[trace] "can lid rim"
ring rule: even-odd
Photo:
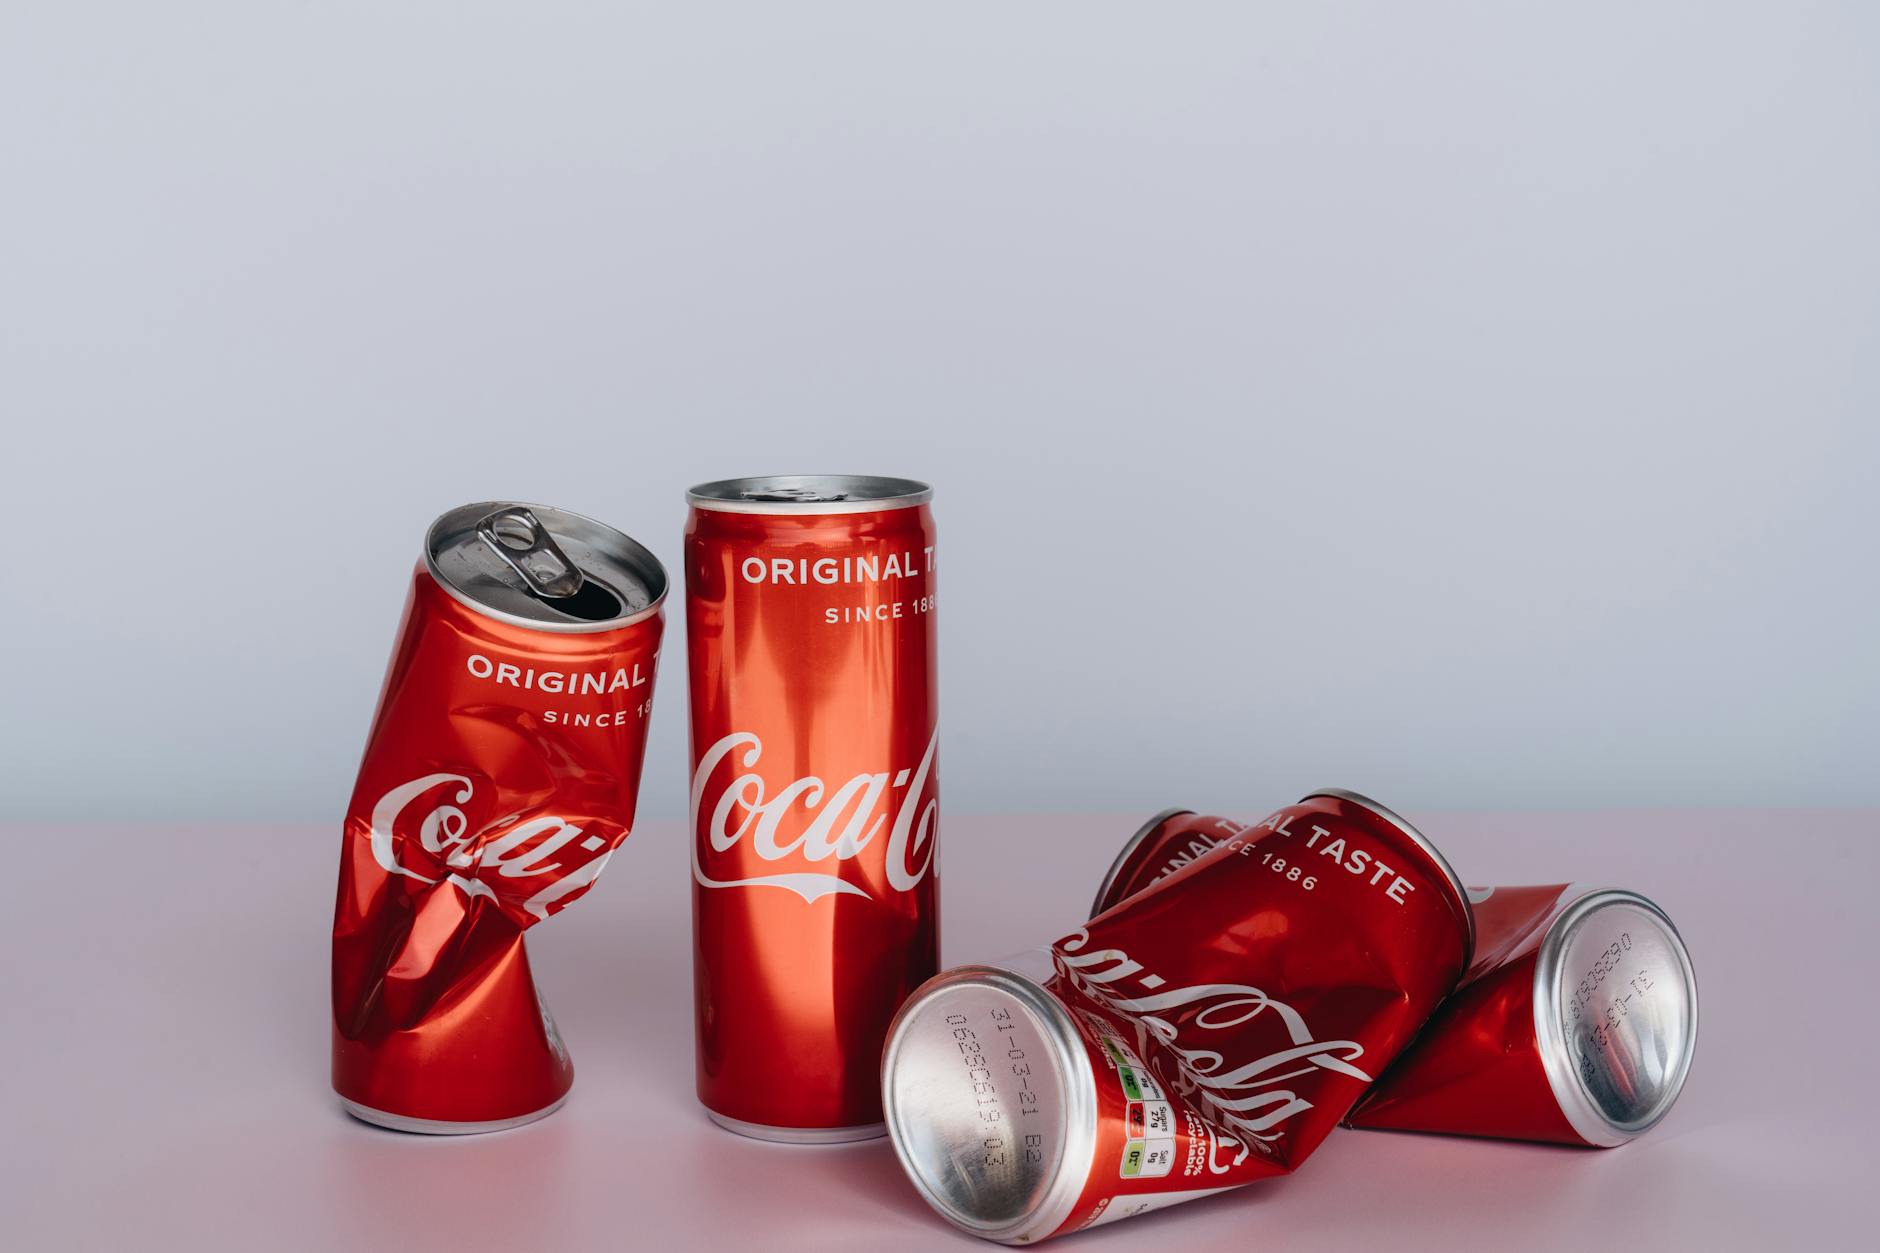
[[[687,504],[703,511],[734,513],[813,516],[879,512],[930,504],[934,489],[923,481],[891,476],[826,474],[822,475],[768,475],[730,478],[699,483],[686,490]],[[868,493],[839,499],[754,499],[748,494],[763,491],[813,490],[813,485],[846,486]]]
[[[1396,812],[1363,794],[1340,788],[1319,788],[1303,797],[1300,803],[1319,797],[1327,797],[1346,801],[1366,809],[1395,827],[1414,842],[1417,847],[1429,857],[1444,877],[1462,913],[1466,928],[1465,947],[1461,968],[1465,973],[1473,963],[1476,943],[1476,925],[1468,888],[1440,850],[1415,826]]]
[[[904,1171],[924,1200],[949,1223],[974,1236],[1007,1244],[1030,1243],[1052,1234],[1069,1218],[1087,1182],[1095,1160],[1098,1127],[1097,1077],[1069,1009],[1037,981],[1009,969],[984,964],[951,968],[926,981],[900,1008],[890,1026],[882,1061],[882,1091],[884,1119],[892,1147]],[[925,1173],[911,1160],[903,1128],[911,1111],[902,1109],[891,1080],[905,1035],[903,1028],[926,1002],[960,985],[986,986],[1014,997],[1038,1020],[1058,1071],[1065,1081],[1065,1145],[1054,1177],[1030,1208],[1006,1224],[979,1223],[934,1189]]]
[[[1197,812],[1183,807],[1174,807],[1162,811],[1149,818],[1129,839],[1118,853],[1100,883],[1090,911],[1090,916],[1094,917],[1118,902],[1105,903],[1105,899],[1115,885],[1125,864],[1142,844],[1154,831],[1175,818]]]
[[[660,614],[670,588],[670,580],[660,560],[641,543],[614,527],[583,514],[553,506],[521,501],[484,501],[458,506],[441,513],[426,530],[422,564],[435,582],[449,596],[481,616],[510,625],[544,633],[574,635],[597,634],[627,628]],[[623,542],[623,550],[639,566],[653,592],[650,601],[638,610],[609,619],[553,621],[512,613],[478,600],[455,585],[439,567],[436,553],[439,528],[452,516],[474,510],[493,512],[505,508],[519,508],[569,518],[610,533]]]
[[[1533,978],[1532,1008],[1537,1045],[1546,1077],[1564,1117],[1581,1138],[1597,1147],[1616,1147],[1639,1136],[1662,1120],[1679,1097],[1693,1058],[1698,1029],[1698,998],[1694,968],[1680,933],[1664,910],[1644,895],[1624,888],[1595,888],[1584,891],[1550,923],[1538,949]],[[1673,1068],[1673,1077],[1638,1118],[1624,1121],[1614,1119],[1602,1109],[1571,1062],[1566,1025],[1561,1019],[1559,992],[1564,973],[1564,961],[1573,933],[1597,913],[1617,905],[1640,909],[1660,925],[1678,961],[1683,986],[1687,1027],[1683,1046]]]

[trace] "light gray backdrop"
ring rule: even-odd
[[[422,530],[441,508],[494,495],[541,500],[601,516],[675,559],[687,482],[735,473],[835,469],[930,478],[941,525],[945,791],[949,809],[1152,809],[1179,802],[1249,811],[1337,782],[1407,807],[1876,802],[1876,466],[1880,445],[1880,7],[1869,4],[886,5],[65,3],[11,4],[0,17],[0,405],[5,418],[0,817],[339,818]],[[680,811],[685,696],[675,647],[659,687],[644,812]]]

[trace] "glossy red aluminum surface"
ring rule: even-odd
[[[1107,910],[1053,945],[1046,962],[948,972],[920,992],[898,1023],[883,1073],[895,1146],[917,1187],[951,1221],[987,1238],[1022,1244],[1289,1172],[1304,1161],[1418,1030],[1463,973],[1470,953],[1470,912],[1462,889],[1437,853],[1402,820],[1350,793],[1315,795],[1255,823],[1234,823],[1215,847]]]
[[[1126,844],[1101,883],[1091,911],[1094,916],[1198,859],[1222,842],[1249,830],[1248,824],[1228,818],[1172,808],[1151,818]]]
[[[1476,903],[1478,952],[1463,986],[1433,1020],[1417,1048],[1399,1062],[1348,1119],[1349,1125],[1390,1129],[1437,1131],[1583,1144],[1560,1109],[1542,1065],[1535,1027],[1533,990],[1537,952],[1548,925],[1570,898],[1565,885],[1497,889]]]
[[[685,540],[693,773],[691,786],[698,1094],[715,1120],[746,1135],[800,1141],[855,1139],[880,1133],[879,1059],[889,1021],[909,992],[936,970],[938,953],[934,529],[924,490],[900,507],[820,512],[812,500],[790,508],[785,490],[775,511],[743,512],[734,485],[722,485],[733,500],[693,504]]]
[[[1551,885],[1472,889],[1478,928],[1478,953],[1463,983],[1416,1042],[1349,1116],[1349,1126],[1446,1133],[1609,1147],[1625,1142],[1657,1121],[1675,1100],[1688,1068],[1696,1027],[1695,983],[1681,941],[1661,911],[1633,893]]]
[[[632,825],[662,623],[657,612],[619,630],[557,634],[494,620],[451,596],[422,564],[415,576],[344,826],[332,949],[333,1085],[354,1112],[373,1121],[425,1131],[479,1130],[525,1120],[554,1108],[572,1083],[572,1065],[531,977],[523,932],[586,893]]]

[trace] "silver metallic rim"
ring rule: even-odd
[[[559,1110],[568,1099],[565,1094],[551,1104],[533,1112],[507,1119],[479,1122],[457,1122],[425,1119],[399,1115],[376,1109],[342,1097],[340,1101],[347,1113],[364,1122],[396,1131],[436,1135],[466,1135],[502,1131],[536,1122]]]
[[[1532,998],[1537,1044],[1547,1079],[1565,1118],[1581,1138],[1597,1147],[1615,1147],[1628,1142],[1660,1122],[1675,1102],[1688,1075],[1698,1031],[1698,1003],[1694,968],[1679,932],[1664,911],[1648,898],[1630,890],[1608,888],[1588,891],[1573,902],[1549,927],[1537,953]],[[1559,1012],[1561,983],[1564,977],[1564,958],[1576,928],[1597,911],[1617,904],[1641,909],[1660,923],[1679,964],[1685,991],[1686,1034],[1684,1047],[1676,1062],[1672,1076],[1651,1106],[1637,1119],[1620,1122],[1603,1113],[1572,1065],[1566,1031]]]
[[[915,480],[885,476],[841,475],[773,475],[718,480],[696,485],[686,492],[688,505],[704,511],[754,514],[825,515],[880,512],[929,504],[933,494],[931,485]],[[781,500],[750,499],[745,493],[813,490],[813,484],[830,484],[839,482],[867,486],[870,494],[842,500]]]
[[[736,1120],[706,1108],[706,1113],[712,1122],[725,1129],[745,1137],[775,1143],[805,1145],[828,1145],[863,1141],[879,1138],[886,1134],[885,1123],[878,1123],[832,1128],[794,1128]]]
[[[890,1139],[904,1172],[931,1207],[954,1226],[977,1237],[1008,1244],[1028,1243],[1050,1235],[1068,1219],[1089,1177],[1095,1157],[1097,1134],[1097,1080],[1080,1034],[1068,1010],[1037,982],[1013,972],[989,966],[963,966],[942,973],[924,983],[897,1013],[891,1025],[882,1063],[884,1115]],[[1040,1023],[1053,1060],[1070,1090],[1064,1092],[1065,1144],[1056,1175],[1033,1208],[1008,1224],[994,1225],[975,1220],[934,1189],[906,1147],[908,1111],[900,1108],[892,1082],[907,1026],[925,1002],[961,984],[974,984],[1003,992],[1021,1003]]]
[[[527,502],[492,501],[457,507],[439,515],[427,529],[424,550],[425,567],[435,583],[451,597],[483,617],[531,630],[555,634],[593,634],[622,629],[659,615],[669,590],[670,580],[663,565],[652,552],[623,532],[597,520],[571,511]],[[577,621],[555,622],[527,618],[485,605],[460,592],[440,571],[433,553],[434,539],[438,526],[452,515],[475,507],[494,512],[506,507],[517,507],[535,511],[563,514],[619,536],[626,550],[659,577],[657,592],[646,606],[634,613],[596,622]]]
[[[1102,879],[1090,911],[1090,916],[1094,917],[1106,909],[1105,900],[1121,875],[1126,863],[1130,861],[1143,842],[1155,831],[1176,817],[1194,813],[1195,811],[1178,807],[1164,810],[1150,818],[1125,844]]]
[[[1439,849],[1410,822],[1387,807],[1364,795],[1343,788],[1322,788],[1305,795],[1300,804],[1319,796],[1340,799],[1363,807],[1389,823],[1413,841],[1436,865],[1444,877],[1463,915],[1467,931],[1462,967],[1466,971],[1474,959],[1476,935],[1475,922],[1468,889]]]

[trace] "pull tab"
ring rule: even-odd
[[[742,499],[758,502],[820,503],[831,503],[849,500],[849,492],[822,493],[810,488],[772,488],[756,490],[746,490],[739,493]]]
[[[529,589],[540,597],[563,598],[575,595],[583,586],[583,575],[555,543],[549,533],[527,507],[511,507],[492,513],[477,524],[476,533],[510,568],[520,575]]]

